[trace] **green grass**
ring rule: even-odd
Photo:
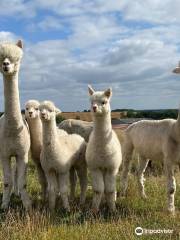
[[[70,215],[62,211],[60,199],[55,214],[51,215],[42,204],[40,196],[40,188],[34,166],[31,162],[28,171],[28,190],[33,200],[33,212],[29,215],[23,211],[21,201],[18,197],[12,196],[10,208],[8,212],[0,212],[0,239],[13,240],[57,240],[61,239],[74,240],[87,240],[123,239],[127,240],[136,239],[180,239],[180,189],[178,185],[175,200],[176,210],[176,214],[174,217],[168,214],[166,210],[166,189],[165,178],[162,176],[158,177],[150,176],[146,177],[146,192],[148,196],[148,200],[142,200],[138,195],[137,186],[135,177],[131,174],[130,178],[127,196],[126,198],[118,198],[117,203],[117,212],[114,214],[109,214],[105,205],[102,204],[99,215],[93,216],[90,211],[92,196],[92,190],[90,184],[89,184],[86,203],[82,210],[78,205],[79,188],[77,191],[77,199],[72,205],[72,209]],[[139,226],[148,229],[173,229],[173,234],[159,234],[136,236],[134,232],[135,228]],[[176,174],[177,183],[180,182],[180,173]],[[1,181],[0,188],[0,192],[2,192],[2,181]],[[118,176],[117,186],[119,189],[119,178]]]

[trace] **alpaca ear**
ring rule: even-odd
[[[105,92],[104,90],[104,95],[109,98],[112,96],[112,88],[108,88]]]
[[[57,115],[61,113],[62,111],[58,108],[55,109],[56,115]]]
[[[95,91],[93,89],[89,84],[88,87],[89,95],[93,95]]]
[[[15,44],[22,49],[23,49],[23,45],[22,40],[17,40],[19,41]]]

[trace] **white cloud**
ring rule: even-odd
[[[21,37],[19,37],[13,33],[4,31],[0,31],[0,42],[8,42],[15,41],[20,38]]]
[[[51,16],[46,16],[43,20],[37,23],[30,23],[27,27],[28,30],[31,31],[37,31],[41,30],[43,31],[58,30],[62,30],[64,27],[63,22],[58,18]]]
[[[79,41],[79,45],[83,44],[85,46],[97,44],[106,44],[108,40],[112,40],[112,39],[117,37],[127,31],[127,28],[123,26],[118,25],[114,17],[107,17],[105,16],[91,17],[82,16],[80,17],[73,18],[72,23],[73,32],[72,39],[75,43]]]
[[[17,0],[1,0],[0,5],[0,16],[6,17],[7,16],[21,18],[33,17],[35,14],[34,4],[31,3],[31,1]]]
[[[170,72],[176,64],[180,57],[179,50],[180,29],[177,24],[179,20],[179,16],[176,9],[174,12],[175,5],[170,5],[170,0],[162,1],[131,1],[127,0],[118,1],[114,0],[110,1],[100,0],[89,1],[75,0],[69,1],[61,0],[51,1],[41,0],[32,1],[30,6],[33,14],[38,14],[39,10],[48,10],[48,15],[45,14],[38,19],[34,18],[29,26],[38,35],[38,31],[48,32],[48,30],[64,30],[66,27],[71,34],[67,34],[66,39],[57,39],[53,36],[49,36],[54,40],[48,41],[45,39],[31,44],[28,39],[24,39],[27,41],[21,69],[20,80],[21,98],[23,103],[30,98],[36,98],[40,100],[46,99],[50,99],[56,102],[62,110],[70,110],[85,109],[89,107],[87,92],[87,84],[90,83],[94,85],[95,89],[103,89],[110,86],[113,86],[113,93],[112,104],[113,108],[122,107],[146,108],[171,107],[178,107],[179,95],[177,90],[180,86],[179,76],[174,75]],[[26,7],[28,2],[17,0],[11,3],[16,5],[13,14],[18,14]],[[0,32],[0,40],[17,40],[19,37],[10,32]],[[147,21],[153,25],[145,28],[144,21]],[[5,15],[12,14],[8,10]],[[168,23],[167,27],[164,23]]]
[[[1,0],[1,4],[0,13],[1,16],[11,16],[24,18],[29,17],[33,17],[37,15],[39,10],[47,10],[51,12],[61,16],[72,17],[91,14],[98,15],[106,14],[111,13],[115,13],[119,12],[127,20],[147,21],[151,23],[172,24],[180,22],[180,17],[179,13],[180,3],[178,0],[170,1],[172,0],[163,0],[165,1],[157,0],[143,0],[145,1],[138,0],[134,1],[130,0],[123,0],[119,1],[115,0],[108,1],[104,0],[91,0],[93,1],[85,0],[73,0],[69,1],[65,0],[34,0],[30,1],[18,0]]]
[[[151,23],[169,24],[174,23],[179,23],[180,21],[180,17],[179,13],[180,3],[178,0],[174,0],[173,2],[170,0],[163,0],[165,1],[157,0],[147,0],[143,1],[139,0],[134,1],[126,0],[122,0],[122,9],[125,19],[130,20],[147,21]]]
[[[109,86],[113,86],[113,91],[112,108],[122,107],[146,108],[161,107],[174,107],[178,106],[179,98],[176,90],[180,87],[180,83],[177,76],[170,73],[179,56],[175,44],[171,44],[167,41],[163,41],[163,37],[156,37],[156,31],[149,30],[149,34],[147,30],[134,32],[132,35],[121,40],[114,41],[112,45],[107,45],[103,42],[103,38],[96,39],[94,40],[100,44],[96,47],[90,47],[93,41],[87,44],[87,52],[84,44],[81,44],[83,49],[83,59],[72,52],[77,45],[73,39],[65,40],[59,40],[43,41],[33,44],[26,44],[21,70],[20,79],[20,92],[23,106],[24,102],[31,98],[42,100],[47,99],[53,100],[60,107],[65,111],[72,110],[83,110],[89,107],[87,91],[87,84],[92,84],[97,89],[104,89]],[[9,32],[4,32],[0,34],[0,39],[9,37],[14,41],[18,37]],[[106,52],[101,50],[101,40]],[[170,97],[174,94],[174,98]],[[160,102],[160,97],[163,101]]]

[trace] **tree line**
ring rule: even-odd
[[[122,111],[126,112],[127,119],[128,118],[145,118],[158,120],[160,119],[171,118],[176,119],[178,115],[178,110],[176,109],[168,109],[150,110],[143,110],[125,109],[116,109],[112,111],[116,112],[119,111],[124,112]]]

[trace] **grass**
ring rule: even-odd
[[[102,205],[99,215],[95,216],[91,214],[90,209],[92,198],[92,190],[89,183],[86,205],[81,210],[78,204],[78,197],[72,205],[72,210],[70,214],[65,213],[61,208],[59,203],[55,213],[52,215],[46,210],[41,201],[40,194],[40,187],[37,180],[37,175],[34,167],[31,162],[28,172],[28,190],[34,202],[34,210],[30,215],[26,214],[23,210],[21,201],[18,197],[12,196],[10,208],[8,212],[0,212],[0,239],[13,240],[57,240],[62,239],[85,240],[116,239],[120,240],[143,239],[180,239],[180,189],[178,183],[175,201],[176,209],[176,214],[174,217],[169,215],[166,210],[166,186],[164,176],[156,177],[150,175],[146,177],[146,190],[148,197],[147,201],[139,198],[138,194],[136,181],[134,176],[130,174],[130,178],[127,196],[126,198],[118,198],[117,203],[117,212],[113,214],[108,213],[105,205]],[[134,232],[135,228],[139,226],[148,229],[173,229],[173,234],[157,234],[136,236]],[[180,173],[176,174],[177,183],[180,181]],[[119,178],[118,176],[117,186],[119,189]],[[1,180],[0,189],[2,191],[2,182]],[[77,189],[77,196],[79,196],[78,191]]]

